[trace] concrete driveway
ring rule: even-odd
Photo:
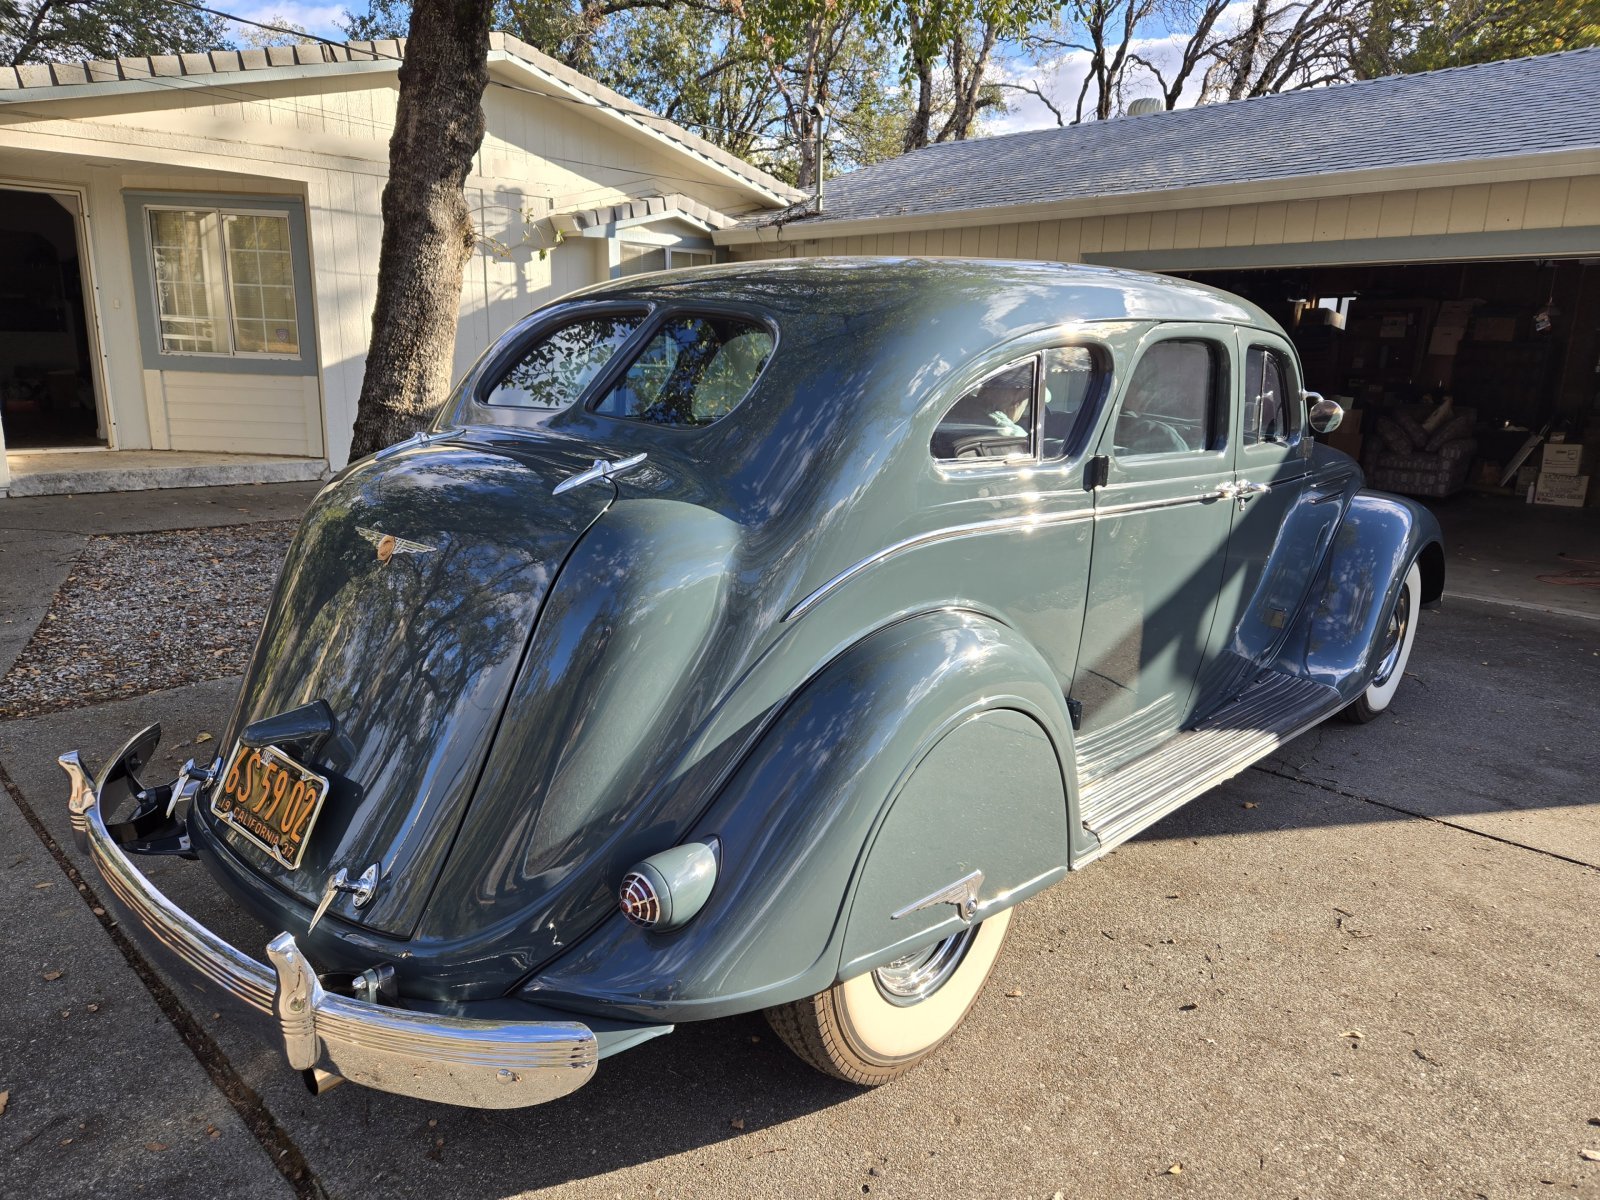
[[[501,1197],[548,1191],[564,1196],[1425,1197],[1600,1196],[1600,1101],[1600,733],[1600,622],[1455,600],[1423,616],[1409,677],[1390,716],[1364,728],[1327,724],[1021,909],[992,981],[966,1025],[934,1059],[899,1082],[868,1093],[818,1077],[791,1058],[757,1015],[689,1027],[604,1063],[592,1085],[556,1104],[507,1114],[452,1110],[344,1086],[314,1100],[279,1062],[148,968],[78,885],[56,752],[77,745],[96,759],[142,722],[162,720],[172,767],[225,720],[235,682],[223,680],[0,724],[0,886],[8,919],[1,934],[0,1195],[152,1195]],[[196,863],[154,867],[162,888],[244,945],[260,946],[268,934],[230,911]]]

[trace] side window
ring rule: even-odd
[[[1041,458],[1048,460],[1074,453],[1092,415],[1089,411],[1105,374],[1101,361],[1089,347],[1076,346],[1049,349],[1044,356],[1043,428],[1041,435]]]
[[[931,438],[930,451],[936,461],[1031,458],[1038,365],[1037,355],[999,370],[957,399],[943,415]]]
[[[1172,340],[1156,342],[1144,352],[1127,386],[1113,436],[1117,453],[1122,457],[1205,450],[1217,444],[1218,408],[1221,356],[1218,346],[1204,340]]]
[[[1292,373],[1279,352],[1261,346],[1251,346],[1246,359],[1245,400],[1243,440],[1246,445],[1264,443],[1289,444],[1299,432],[1299,398],[1292,389]]]
[[[674,427],[696,427],[709,424],[730,412],[750,391],[775,346],[773,336],[766,327],[740,318],[695,315],[675,317],[664,322],[613,388],[593,406],[596,413]]]
[[[539,410],[563,409],[576,401],[625,340],[636,331],[644,319],[643,314],[611,313],[580,319],[557,328],[527,350],[485,397],[485,404]]]

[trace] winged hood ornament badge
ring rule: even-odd
[[[381,564],[387,565],[396,554],[413,554],[433,552],[436,548],[367,527],[357,527],[357,533],[364,539],[373,545],[378,559]]]

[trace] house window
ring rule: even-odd
[[[160,350],[169,354],[201,354],[243,357],[300,357],[294,266],[289,218],[286,213],[152,207],[147,208]]]
[[[623,241],[618,244],[618,264],[616,275],[622,276],[712,264],[715,260],[714,251],[707,249],[693,250]]]

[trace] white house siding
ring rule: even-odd
[[[1350,259],[1351,244],[1360,243],[1359,261],[1410,261],[1457,256],[1463,245],[1449,240],[1461,236],[1541,230],[1587,230],[1600,226],[1600,174],[1410,189],[1296,200],[1153,209],[1142,195],[1119,198],[1129,211],[1052,220],[988,221],[942,226],[931,216],[922,229],[806,239],[802,227],[791,224],[783,231],[783,241],[730,246],[734,257],[745,259],[848,254],[970,256],[1073,262],[1120,261],[1122,255],[1141,259],[1131,265],[1192,269],[1197,264],[1187,252],[1210,251],[1208,266],[1234,265],[1240,247],[1270,248],[1272,265],[1298,265],[1327,259],[1313,248],[1320,243],[1347,243],[1330,254]],[[1395,239],[1386,247],[1375,239]]]
[[[40,95],[0,106],[0,187],[7,181],[57,185],[83,192],[106,389],[117,448],[226,449],[323,457],[336,469],[346,461],[369,336],[382,229],[380,205],[398,90],[391,65],[342,64],[289,73],[247,72],[197,78],[155,93],[110,83],[77,98]],[[489,130],[466,191],[484,240],[466,269],[454,369],[459,374],[501,332],[535,306],[607,276],[605,242],[590,237],[555,243],[547,217],[556,212],[678,192],[722,212],[739,213],[760,203],[759,198],[710,164],[622,128],[576,103],[495,85],[484,96]],[[307,377],[151,369],[142,357],[135,289],[149,287],[149,267],[130,243],[125,193],[142,191],[167,195],[289,197],[304,203],[314,308],[305,354],[315,354],[319,371]]]

